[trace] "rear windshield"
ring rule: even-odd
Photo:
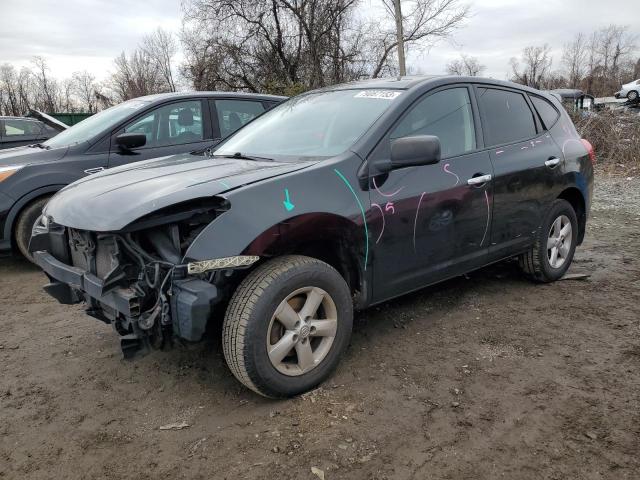
[[[296,97],[276,107],[258,118],[232,136],[215,151],[216,155],[232,155],[238,152],[243,154],[267,157],[273,156],[322,157],[334,156],[347,150],[358,140],[403,91],[397,90],[366,89],[368,90],[345,90],[315,93]]]

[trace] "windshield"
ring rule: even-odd
[[[294,98],[262,115],[224,142],[214,153],[218,155],[233,155],[238,152],[244,155],[267,157],[279,155],[305,157],[334,156],[347,150],[358,140],[403,91],[396,90],[368,89],[370,90],[345,90],[314,93]]]
[[[55,148],[68,146],[88,140],[124,119],[149,103],[139,100],[130,100],[109,108],[94,115],[65,130],[54,137],[43,143],[48,147]]]

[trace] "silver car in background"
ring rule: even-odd
[[[622,85],[621,90],[615,93],[615,98],[621,99],[622,98],[627,98],[629,101],[634,102],[638,100],[640,93],[640,78],[629,83]]]

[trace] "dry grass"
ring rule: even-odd
[[[634,113],[607,110],[589,115],[572,115],[576,127],[581,136],[586,139],[593,145],[596,155],[598,169],[608,173],[630,176],[640,175],[640,114]]]

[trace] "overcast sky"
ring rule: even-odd
[[[113,58],[122,51],[134,48],[143,36],[160,26],[170,31],[179,32],[181,25],[180,0],[147,0],[139,2],[128,0],[0,0],[0,64],[7,62],[18,66],[27,65],[34,54],[45,57],[54,75],[61,78],[69,77],[75,71],[88,70],[102,80],[112,67]],[[550,43],[555,55],[554,66],[559,66],[561,46],[579,31],[589,32],[612,23],[628,25],[632,32],[640,34],[640,16],[638,12],[638,0],[551,0],[533,1],[511,0],[471,0],[471,16],[450,41],[440,43],[424,53],[409,52],[408,66],[425,73],[444,73],[446,64],[463,52],[476,57],[487,67],[485,75],[503,79],[509,74],[509,58],[518,55],[524,46]],[[373,4],[378,0],[364,0],[363,8]]]

